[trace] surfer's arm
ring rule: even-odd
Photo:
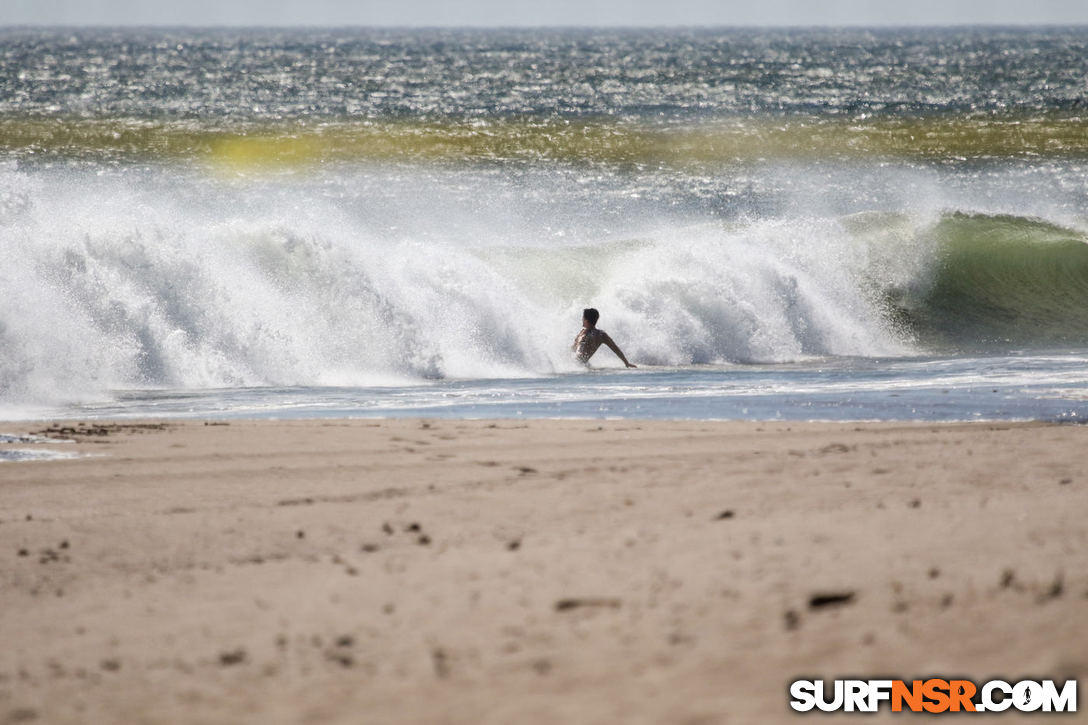
[[[628,368],[636,368],[637,366],[629,362],[617,344],[606,334],[604,334],[603,341],[620,359]]]

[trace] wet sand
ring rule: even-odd
[[[1,424],[0,431],[73,439],[74,443],[13,442],[0,448],[76,451],[76,460],[0,462],[0,721],[66,723],[385,723],[764,723],[794,720],[786,688],[794,678],[956,675],[979,681],[998,676],[1088,680],[1088,427],[1033,424],[848,424],[548,421],[319,421],[137,424]]]

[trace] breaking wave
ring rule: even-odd
[[[1088,343],[1088,241],[1083,233],[1030,218],[946,213],[915,218],[904,214],[816,215],[706,223],[651,222],[638,234],[534,237],[492,216],[475,219],[471,234],[455,233],[442,205],[414,199],[414,213],[430,214],[425,233],[389,224],[388,210],[341,198],[338,190],[256,189],[194,174],[150,174],[142,181],[81,171],[31,174],[12,168],[0,172],[0,378],[0,402],[57,402],[92,398],[111,390],[148,387],[203,388],[275,385],[378,385],[431,379],[536,376],[577,370],[567,351],[585,305],[602,309],[602,324],[635,360],[648,364],[677,365],[791,361],[817,356],[880,357],[918,353],[930,346]]]
[[[928,262],[929,272],[906,288],[887,293],[901,319],[919,338],[931,344],[970,348],[1016,345],[1033,346],[1085,345],[1088,335],[1088,235],[1041,220],[1015,216],[948,213],[924,233],[931,238],[936,257]]]

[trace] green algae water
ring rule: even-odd
[[[1088,35],[1084,28],[864,30],[91,30],[0,29],[0,417],[417,415],[527,417],[1080,420],[1088,411]],[[627,372],[603,349],[587,371],[572,361],[568,350],[586,305],[601,309],[601,323],[641,368]]]

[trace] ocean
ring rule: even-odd
[[[367,416],[848,420],[1081,420],[1088,416],[1088,28],[577,30],[264,30],[4,29],[0,36],[0,419],[38,418]],[[603,347],[586,370],[569,353],[584,307],[590,307],[638,369],[627,370]]]

